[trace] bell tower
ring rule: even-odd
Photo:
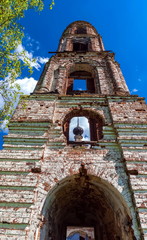
[[[9,127],[10,131],[9,135],[5,137],[4,149],[0,152],[1,174],[1,198],[0,207],[2,214],[0,239],[16,240],[70,240],[75,239],[90,240],[147,240],[147,204],[146,200],[147,192],[146,188],[147,134],[147,108],[143,98],[130,94],[119,65],[114,59],[114,53],[105,50],[101,37],[92,25],[84,21],[76,21],[69,25],[62,34],[57,51],[46,64],[41,76],[33,93],[27,97],[22,97],[11,120]]]
[[[79,21],[68,26],[68,28],[64,31],[60,41],[57,53],[46,66],[40,79],[35,90],[35,93],[47,93],[56,91],[60,94],[69,95],[78,94],[82,94],[86,93],[88,94],[111,95],[128,95],[129,91],[122,74],[119,65],[115,62],[114,58],[114,54],[108,51],[105,51],[101,37],[97,32],[94,27],[87,23]],[[80,90],[75,88],[77,82],[77,85],[81,84],[85,86],[85,88]]]

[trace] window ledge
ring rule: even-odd
[[[88,145],[86,144],[91,145],[97,145],[98,143],[98,141],[68,141],[68,144],[77,145]]]

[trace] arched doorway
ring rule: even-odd
[[[86,169],[81,169],[80,173],[64,179],[55,186],[49,193],[46,200],[43,208],[42,213],[45,219],[41,231],[40,236],[40,240],[66,240],[67,235],[66,234],[68,226],[72,226],[93,227],[95,236],[94,239],[97,240],[131,240],[135,239],[131,225],[131,219],[130,215],[129,210],[120,193],[112,185],[98,177],[86,174]]]

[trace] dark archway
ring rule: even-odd
[[[87,227],[89,226],[95,228],[95,240],[116,240],[120,239],[131,240],[135,239],[133,233],[131,226],[131,221],[130,214],[128,208],[121,195],[112,185],[105,181],[97,177],[91,175],[87,175],[86,171],[80,171],[80,173],[64,179],[55,186],[48,195],[41,214],[45,217],[44,224],[41,231],[40,240],[66,240],[66,230],[67,226],[83,226]]]

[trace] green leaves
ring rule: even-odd
[[[16,51],[17,47],[22,44],[22,40],[24,36],[23,27],[18,23],[19,19],[23,17],[26,10],[31,9],[41,11],[44,6],[43,0],[0,0],[0,40],[1,44],[0,49],[0,94],[3,99],[5,103],[4,107],[0,113],[0,119],[9,120],[15,108],[16,102],[20,94],[20,88],[18,84],[14,84],[16,79],[20,76],[23,68],[27,67],[30,73],[32,73],[32,66],[28,57],[25,50],[20,52]],[[51,10],[54,4],[54,0],[51,0],[50,8]],[[35,61],[35,59],[31,59],[31,61]]]
[[[43,8],[43,1],[41,0],[1,0],[0,7],[0,41],[2,44],[0,48],[0,79],[4,79],[7,75],[13,71],[15,71],[17,75],[21,75],[21,69],[25,64],[19,59],[17,59],[17,55],[15,51],[16,47],[22,42],[22,39],[24,35],[23,31],[23,27],[18,23],[18,20],[23,17],[24,17],[24,11],[28,9],[33,8],[36,10],[42,10]],[[29,68],[29,63],[28,66]]]
[[[50,10],[52,10],[54,5],[55,5],[55,4],[54,0],[52,0],[51,4],[49,6]]]
[[[0,79],[4,79],[9,75],[7,74],[12,73],[11,76],[11,80],[12,78],[14,70],[16,74],[18,77],[21,73],[22,66],[23,67],[28,66],[31,72],[31,70],[32,70],[30,66],[29,61],[25,60],[26,61],[21,61],[21,59],[15,51],[16,47],[20,44],[22,43],[22,39],[24,36],[23,27],[19,24],[18,20],[23,17],[24,17],[24,12],[29,9],[33,9],[39,11],[43,9],[44,5],[43,0],[1,0],[0,5],[0,40],[1,44],[0,49]],[[54,4],[54,0],[51,0],[50,8],[51,10]],[[21,52],[23,58],[23,52]]]

